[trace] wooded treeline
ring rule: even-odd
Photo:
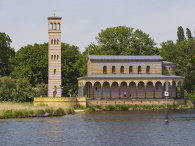
[[[68,96],[70,95],[77,96],[77,78],[86,75],[87,69],[86,58],[88,54],[93,55],[161,55],[164,60],[176,63],[176,74],[185,77],[185,96],[195,102],[195,39],[192,35],[190,29],[186,28],[186,36],[184,30],[181,26],[178,27],[177,36],[178,36],[176,41],[169,40],[161,43],[161,47],[157,48],[153,38],[141,30],[123,26],[104,29],[96,36],[97,43],[90,43],[82,54],[77,46],[66,44],[68,43],[62,43],[62,78],[63,96]],[[6,33],[0,33],[0,101],[32,101],[32,97],[43,95],[47,95],[48,71],[48,43],[29,45],[23,47],[16,52],[10,47],[11,39]]]

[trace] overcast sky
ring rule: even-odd
[[[43,43],[48,41],[48,32],[47,17],[53,16],[53,10],[56,9],[56,15],[62,17],[62,42],[78,46],[82,53],[91,42],[96,42],[95,38],[100,31],[109,27],[122,26],[137,28],[142,30],[153,38],[156,43],[160,46],[160,43],[169,40],[177,41],[177,27],[181,26],[185,29],[188,27],[194,34],[195,26],[195,0],[0,0],[0,32],[4,32],[9,35],[12,40],[11,46],[15,48],[16,51],[22,47],[29,44],[32,45],[35,43]]]

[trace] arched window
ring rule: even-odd
[[[106,74],[107,72],[107,67],[105,65],[103,68],[103,73]]]
[[[57,60],[59,60],[59,55],[57,55]]]
[[[121,66],[120,71],[122,73],[124,73],[124,66]]]
[[[53,55],[51,55],[51,60],[53,60]]]
[[[146,73],[150,73],[150,66],[147,66],[146,69]]]
[[[57,44],[59,44],[59,40],[57,38]]]
[[[130,66],[129,69],[129,73],[132,73],[133,71],[133,66]]]
[[[53,44],[53,38],[51,41],[51,44]]]
[[[57,29],[60,30],[60,23],[57,24]]]
[[[58,29],[57,28],[57,26],[55,22],[54,24],[54,30]]]
[[[56,60],[56,55],[54,55],[54,60]]]
[[[141,66],[138,66],[138,73],[141,73]]]
[[[117,71],[116,70],[115,66],[112,66],[112,72],[113,74]]]
[[[56,75],[56,69],[54,69],[54,75]]]
[[[53,23],[50,23],[50,30],[53,30]]]
[[[54,44],[56,44],[56,40],[54,40]]]

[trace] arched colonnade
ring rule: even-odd
[[[132,81],[128,82],[124,81],[101,81],[103,82],[97,81],[84,81],[83,86],[79,86],[79,96],[85,96],[88,98],[137,98],[143,99],[146,98],[164,98],[165,84],[166,81]],[[169,92],[170,98],[183,98],[184,94],[183,87],[183,82],[179,81],[168,81],[169,85]]]

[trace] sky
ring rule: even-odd
[[[170,40],[176,41],[177,37],[177,30],[178,26],[182,26],[184,29],[189,28],[194,36],[195,26],[195,21],[194,17],[195,11],[195,0],[0,0],[0,32],[4,32],[9,35],[12,41],[11,46],[17,51],[22,47],[36,43],[40,44],[48,42],[48,22],[47,17],[54,16],[54,10],[56,10],[56,16],[62,17],[62,42],[77,46],[82,53],[88,45],[93,42],[97,44],[95,37],[103,30],[109,27],[123,26],[132,27],[136,29],[140,29],[149,35],[157,44],[159,48],[161,43]]]

